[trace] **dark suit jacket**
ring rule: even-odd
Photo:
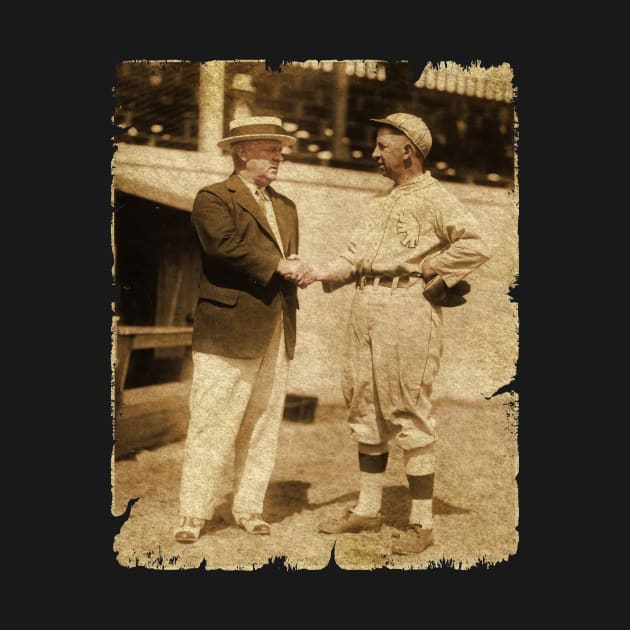
[[[274,272],[282,256],[263,211],[241,178],[234,174],[227,180],[205,187],[198,192],[194,202],[191,221],[196,231],[201,249],[202,265],[199,287],[199,298],[194,317],[193,334],[193,350],[237,358],[256,358],[263,355],[269,343],[279,318],[283,317],[286,348],[289,357],[293,359],[296,336],[297,287]],[[295,205],[291,200],[267,187],[275,211],[286,257],[298,253],[298,220]]]

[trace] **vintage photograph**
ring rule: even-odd
[[[509,292],[519,283],[518,92],[509,60],[491,67],[473,59],[467,67],[447,60],[427,64],[418,77],[405,60],[299,60],[272,69],[263,59],[190,61],[126,60],[117,64],[112,117],[112,273],[118,296],[112,307],[112,517],[127,516],[112,542],[112,555],[121,567],[163,570],[255,570],[275,562],[291,569],[321,570],[333,563],[344,570],[423,570],[450,567],[463,570],[507,562],[518,552],[518,392],[513,388],[519,349],[518,305]]]

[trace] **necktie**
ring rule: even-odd
[[[272,230],[274,236],[284,256],[282,241],[277,223],[275,212],[271,201],[268,197],[264,188],[265,187],[257,187],[256,194],[259,204],[265,212],[266,218]]]

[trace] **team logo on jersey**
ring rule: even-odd
[[[396,224],[396,229],[401,245],[408,248],[415,248],[418,244],[420,233],[420,226],[415,216],[406,214],[402,211],[398,213]]]

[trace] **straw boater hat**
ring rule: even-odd
[[[217,143],[220,148],[229,149],[232,144],[243,141],[250,140],[280,140],[284,146],[293,146],[297,140],[293,137],[285,134],[282,125],[281,119],[276,117],[262,116],[259,117],[249,117],[232,120],[229,124],[229,131],[228,135]]]

